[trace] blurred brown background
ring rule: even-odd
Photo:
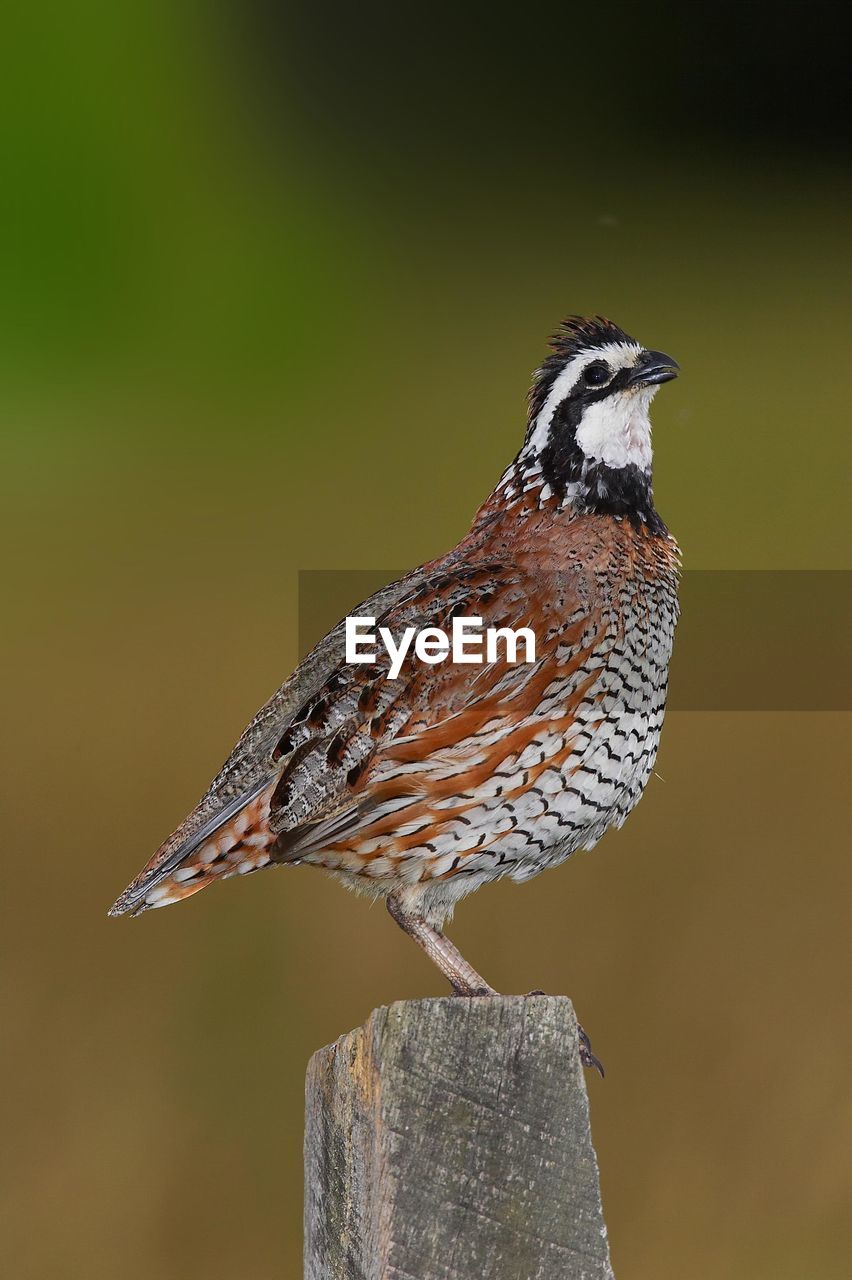
[[[656,403],[657,501],[693,568],[847,568],[852,235],[842,91],[844,44],[826,5],[809,5],[807,22],[784,7],[611,7],[591,16],[580,6],[504,19],[490,6],[406,16],[400,9],[131,2],[15,11],[6,45],[0,371],[5,602],[3,812],[6,837],[2,940],[2,1249],[5,1273],[22,1280],[56,1277],[263,1280],[299,1274],[302,1093],[307,1056],[388,1000],[439,993],[438,977],[387,917],[307,868],[236,881],[138,922],[106,921],[107,905],[199,795],[245,722],[297,660],[297,571],[415,564],[453,544],[519,444],[527,379],[555,322],[569,311],[601,311],[681,361],[684,377]],[[452,936],[499,989],[569,992],[610,1073],[588,1086],[618,1280],[839,1278],[848,1274],[852,1177],[852,1019],[849,996],[848,715],[673,713],[652,786],[624,831],[531,885],[490,887],[461,908]],[[812,648],[799,655],[819,682],[832,678]]]

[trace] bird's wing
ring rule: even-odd
[[[409,655],[395,680],[390,677],[388,656],[370,666],[339,666],[291,725],[282,744],[289,756],[270,802],[270,826],[277,836],[274,859],[289,861],[347,839],[369,826],[378,836],[389,824],[391,815],[406,809],[405,819],[415,819],[413,803],[444,799],[484,778],[509,755],[519,755],[543,725],[535,713],[556,673],[556,651],[586,653],[595,629],[594,610],[582,603],[568,581],[562,594],[518,567],[483,563],[429,573],[377,622],[398,640],[406,629],[433,627],[449,632],[454,616],[479,617],[486,628],[532,629],[535,619],[536,653],[534,662],[510,661],[503,645],[494,660],[476,664],[446,662],[431,666]]]
[[[453,616],[481,617],[484,627],[519,629],[537,623],[535,663],[507,662],[505,653],[484,664],[424,663],[409,653],[396,677],[391,679],[389,654],[380,647],[375,664],[346,663],[343,624],[329,634],[253,720],[198,808],[163,846],[113,906],[112,915],[134,912],[187,897],[219,876],[251,871],[272,861],[295,861],[374,822],[424,791],[424,768],[452,779],[477,766],[470,759],[470,742],[486,729],[500,740],[496,757],[522,748],[536,733],[535,710],[553,675],[553,655],[561,644],[580,645],[591,615],[568,583],[561,597],[518,566],[480,561],[471,565],[452,555],[414,572],[357,607],[359,615],[377,617],[376,627],[386,627],[398,642],[407,628],[451,630]]]

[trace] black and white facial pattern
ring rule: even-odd
[[[541,502],[555,496],[578,510],[624,515],[652,524],[658,519],[653,511],[651,484],[652,462],[650,407],[659,383],[675,376],[677,366],[669,357],[647,349],[605,321],[598,328],[558,335],[553,342],[554,352],[539,372],[531,394],[529,423],[522,451],[504,478],[506,492],[539,488]]]

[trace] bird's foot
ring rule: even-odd
[[[579,1057],[582,1065],[587,1068],[593,1068],[600,1074],[601,1078],[605,1077],[604,1067],[598,1058],[593,1054],[590,1040],[587,1034],[578,1022]]]
[[[605,1077],[604,1067],[598,1058],[592,1052],[590,1039],[582,1026],[578,1023],[579,1054],[582,1065],[587,1068],[593,1068],[600,1074],[601,1078]],[[526,998],[545,995],[544,990],[535,989],[525,994]]]
[[[454,986],[452,992],[452,996],[463,998],[478,998],[495,996],[499,994],[496,990],[485,984],[486,985],[475,987],[460,987]]]

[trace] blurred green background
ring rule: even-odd
[[[11,9],[5,43],[0,320],[5,711],[2,777],[7,868],[2,927],[2,1249],[9,1276],[271,1280],[300,1270],[302,1081],[310,1051],[362,1021],[374,1004],[442,991],[436,974],[390,920],[309,868],[249,878],[134,923],[106,921],[106,907],[202,791],[246,721],[297,661],[297,571],[415,564],[453,544],[519,444],[525,387],[548,333],[566,312],[599,311],[681,360],[683,376],[656,404],[657,501],[693,568],[847,568],[852,225],[842,89],[844,48],[830,6],[611,6],[506,14],[493,9],[84,2]],[[499,989],[569,992],[610,1073],[588,1086],[618,1280],[846,1277],[852,1241],[852,1019],[849,996],[848,715],[674,713],[667,724],[654,785],[623,832],[530,886],[496,885],[462,906],[452,937]],[[800,654],[816,681],[832,678],[813,651]]]

